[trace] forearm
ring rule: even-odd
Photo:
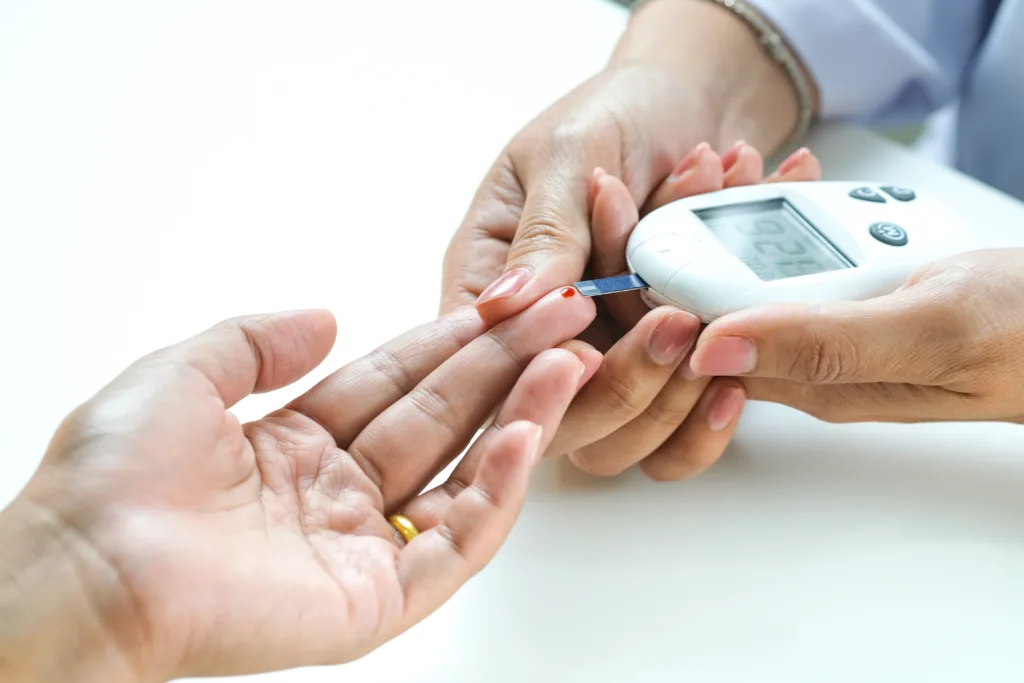
[[[112,636],[119,614],[126,614],[116,573],[99,558],[93,556],[78,535],[49,512],[24,500],[20,500],[0,513],[0,680],[13,683],[72,683],[98,681],[106,683],[136,683],[139,679],[136,667]]]
[[[639,63],[656,65],[687,85],[710,107],[718,121],[720,139],[713,142],[726,147],[739,138],[766,152],[774,152],[796,128],[799,116],[799,106],[797,94],[785,70],[771,59],[748,24],[732,12],[708,0],[651,0],[635,14],[613,56],[612,63],[616,65]]]

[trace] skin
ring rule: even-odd
[[[505,319],[553,288],[618,268],[625,233],[640,216],[678,197],[763,180],[763,162],[758,149],[772,154],[795,127],[798,116],[797,97],[784,71],[770,60],[748,26],[729,11],[704,0],[655,0],[644,6],[633,18],[607,67],[536,117],[510,141],[484,179],[446,254],[441,311],[474,303],[484,319],[493,322]],[[656,478],[675,479],[700,470],[720,455],[738,415],[740,384],[724,381],[669,380],[681,356],[655,363],[644,351],[656,329],[674,338],[665,344],[674,349],[691,345],[697,330],[694,321],[669,310],[658,310],[644,320],[635,302],[620,305],[610,300],[599,325],[569,348],[591,356],[590,347],[608,354],[601,377],[574,405],[548,454],[568,453],[581,468],[598,475],[613,475],[653,454],[654,439],[634,442],[635,419],[657,422],[659,436],[671,428],[674,436],[666,447],[691,464],[665,468],[648,463],[643,469]],[[692,168],[679,171],[680,161],[703,140],[710,144]],[[593,187],[596,167],[621,183],[614,189]],[[723,411],[715,421],[718,431],[705,426],[716,405]],[[792,179],[811,179],[816,168],[805,167]]]
[[[594,319],[594,303],[582,297],[563,298],[556,292],[493,328],[470,307],[413,330],[336,372],[289,405],[255,422],[241,425],[229,409],[248,394],[280,388],[305,375],[326,357],[337,333],[332,316],[320,310],[236,319],[140,360],[62,422],[32,482],[0,517],[0,679],[23,681],[159,681],[182,677],[244,674],[306,665],[344,663],[367,653],[429,615],[487,563],[505,539],[521,507],[532,467],[551,439],[571,398],[595,370],[573,353],[553,347],[578,334]],[[434,476],[462,451],[492,413],[496,416],[440,489],[421,493]],[[406,545],[386,517],[401,510],[422,532]]]
[[[697,339],[701,324],[695,316],[666,305],[651,311],[636,292],[597,299],[598,317],[579,338],[562,346],[577,353],[604,354],[604,359],[595,375],[571,405],[546,454],[567,455],[580,468],[598,476],[613,476],[638,463],[644,472],[656,480],[679,480],[702,472],[722,455],[734,431],[746,397],[743,385],[735,380],[691,373],[685,360]],[[688,169],[669,178],[652,197],[652,209],[685,196],[755,182],[796,182],[820,179],[820,164],[808,150],[798,150],[767,178],[762,177],[763,161],[759,152],[741,141],[721,159],[706,143],[695,148],[681,164]],[[625,184],[599,168],[592,177],[590,193],[594,247],[588,277],[603,277],[626,273],[625,244],[639,217]]]
[[[974,420],[1022,422],[1024,411],[1024,248],[974,251],[926,265],[911,276],[905,285],[892,294],[862,302],[840,302],[820,306],[782,305],[759,307],[724,317],[711,324],[702,335],[690,362],[694,371],[739,377],[751,398],[785,403],[829,422],[906,422]]]

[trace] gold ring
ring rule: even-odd
[[[410,519],[403,515],[397,514],[390,517],[388,521],[399,533],[405,541],[407,543],[411,542],[419,533],[419,531]]]

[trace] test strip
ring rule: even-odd
[[[592,297],[629,291],[647,288],[648,284],[636,274],[630,274],[593,280],[575,282],[574,286],[583,296]]]

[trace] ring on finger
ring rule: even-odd
[[[419,531],[413,522],[407,517],[400,514],[390,516],[388,521],[398,532],[405,541],[407,543],[411,542],[419,533]]]

